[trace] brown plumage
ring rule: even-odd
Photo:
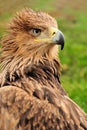
[[[82,111],[80,107],[73,102],[67,95],[60,82],[60,73],[61,65],[59,60],[57,56],[58,52],[58,44],[62,46],[63,50],[64,43],[63,34],[57,29],[57,25],[56,20],[47,14],[42,12],[35,12],[29,9],[24,9],[16,15],[9,25],[8,35],[3,38],[2,43],[2,48],[1,63],[2,67],[0,75],[0,130],[87,130],[87,115]]]

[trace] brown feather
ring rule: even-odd
[[[3,39],[2,44],[2,48],[3,52],[1,56],[1,61],[2,67],[0,75],[0,130],[36,130],[87,130],[87,116],[78,105],[73,102],[67,95],[60,82],[60,75],[61,65],[59,60],[57,57],[57,51],[58,47],[55,45],[43,43],[44,42],[35,44],[33,40],[35,38],[30,34],[29,29],[32,28],[38,27],[47,29],[49,26],[57,27],[56,20],[47,14],[42,12],[35,12],[33,11],[34,10],[26,9],[17,14],[15,18],[12,21],[10,25],[8,35]]]

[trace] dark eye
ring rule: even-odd
[[[32,31],[33,35],[38,36],[41,34],[41,29],[34,28],[33,30],[32,28]]]

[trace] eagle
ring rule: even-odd
[[[10,22],[8,26],[8,30],[7,34],[3,38],[1,43],[2,45],[2,51],[0,59],[1,70],[0,73],[0,130],[87,130],[87,116],[85,112],[74,102],[70,99],[61,84],[60,78],[61,66],[60,61],[58,57],[59,47],[61,47],[61,51],[64,47],[64,42],[65,42],[63,33],[59,29],[56,20],[48,14],[44,12],[39,11],[35,11],[31,9],[24,9],[18,12],[15,16]]]

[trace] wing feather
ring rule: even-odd
[[[56,130],[86,130],[87,128],[87,117],[83,111],[70,99],[66,96],[59,96],[59,101],[56,97],[54,98],[55,102],[50,102],[50,100],[48,99],[46,100],[37,98],[36,96],[30,96],[27,92],[20,88],[12,86],[6,86],[1,88],[0,89],[0,114],[1,118],[3,114],[4,118],[5,118],[5,116],[9,117],[9,123],[8,120],[4,120],[3,125],[4,123],[5,130],[7,130],[6,126],[10,126],[11,130],[15,130],[13,129],[20,130],[20,129],[27,130],[33,130],[31,129],[40,130],[51,130],[49,129]],[[2,118],[0,121],[0,130],[3,130],[2,125]],[[4,113],[2,112],[3,110],[4,112]]]

